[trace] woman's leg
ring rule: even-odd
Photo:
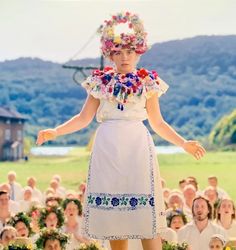
[[[110,240],[110,245],[112,250],[128,250],[128,240]]]
[[[143,250],[160,250],[162,249],[162,245],[161,238],[160,236],[156,236],[158,237],[154,239],[144,239],[140,240],[142,241]]]

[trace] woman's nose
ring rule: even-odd
[[[122,59],[125,60],[127,59],[127,54],[126,53],[122,53]]]

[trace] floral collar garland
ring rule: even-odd
[[[100,84],[95,85],[95,91],[101,91],[103,96],[109,97],[109,99],[113,99],[117,100],[118,104],[117,108],[122,111],[124,108],[124,104],[128,103],[133,101],[131,100],[136,97],[140,97],[144,91],[147,93],[156,87],[155,85],[159,85],[158,79],[158,75],[156,71],[149,71],[143,68],[139,69],[134,72],[125,74],[118,73],[111,67],[107,67],[102,70],[97,70],[93,71],[92,77],[92,81],[95,80],[99,80]]]

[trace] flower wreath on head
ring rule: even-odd
[[[4,250],[33,250],[33,246],[29,245],[20,245],[12,243],[9,245],[7,246],[9,247],[5,247]]]
[[[61,198],[57,196],[48,196],[46,199],[45,203],[47,204],[47,203],[51,201],[56,201],[60,206],[62,202],[62,198]]]
[[[86,244],[84,243],[80,244],[79,248],[74,249],[76,250],[105,250],[105,248],[101,247],[99,243],[97,242],[91,242],[93,243]]]
[[[78,199],[66,198],[62,203],[62,208],[65,210],[68,204],[72,202],[73,203],[77,206],[78,210],[78,215],[81,216],[82,214],[82,205],[80,201]]]
[[[33,205],[33,207],[32,205],[30,209],[27,213],[27,215],[32,218],[37,217],[40,215],[40,210],[43,208],[41,206]]]
[[[43,228],[45,229],[41,230],[40,235],[36,242],[37,248],[38,249],[44,249],[45,245],[47,240],[58,240],[60,243],[62,249],[65,249],[67,242],[68,244],[69,236],[54,229],[49,229]]]
[[[187,218],[186,216],[183,212],[183,211],[179,209],[174,209],[176,210],[173,210],[167,213],[166,219],[167,221],[167,226],[170,227],[171,225],[172,219],[177,216],[181,217],[182,219],[184,224],[187,224],[188,220],[187,222]]]
[[[141,54],[145,53],[148,48],[146,39],[147,33],[145,32],[143,24],[139,17],[135,14],[131,14],[129,11],[124,13],[118,13],[117,15],[113,15],[111,20],[105,20],[105,25],[101,25],[98,31],[101,35],[101,50],[104,56],[106,57],[110,56],[112,51],[116,51],[122,48],[126,48],[135,49],[136,53]],[[115,31],[114,26],[119,24],[123,24],[128,22],[128,27],[134,31],[134,33],[129,33],[127,34],[123,33],[115,35]]]
[[[39,226],[41,229],[45,227],[46,225],[45,226],[45,221],[47,217],[50,213],[55,213],[57,217],[58,221],[57,226],[57,228],[61,228],[63,226],[64,222],[64,215],[62,210],[61,207],[57,207],[56,206],[52,207],[48,207],[41,209],[40,213],[39,222],[38,221]]]
[[[32,250],[34,249],[30,239],[27,237],[18,237],[14,239],[13,242],[11,241],[8,246],[3,249],[5,250]]]
[[[27,214],[23,212],[20,212],[18,213],[13,217],[9,220],[7,224],[8,224],[14,227],[15,229],[15,227],[18,222],[23,222],[26,226],[29,232],[29,236],[33,234],[33,233],[30,223],[31,223],[31,219],[30,218]]]

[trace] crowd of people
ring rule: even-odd
[[[53,176],[47,189],[43,192],[37,188],[37,181],[35,177],[29,177],[27,180],[27,186],[23,187],[17,181],[17,177],[15,172],[9,172],[7,178],[7,182],[0,184],[0,249],[6,249],[15,240],[21,238],[27,239],[37,249],[56,250],[61,249],[72,250],[82,248],[89,244],[96,244],[93,239],[83,238],[82,231],[83,203],[86,190],[86,183],[81,183],[77,190],[71,191],[62,186],[61,181],[61,177],[58,175]],[[224,249],[228,241],[233,240],[236,234],[235,206],[234,202],[226,192],[218,186],[218,180],[216,176],[208,176],[208,183],[209,186],[200,191],[195,177],[188,177],[178,182],[179,188],[172,190],[167,187],[163,179],[162,184],[166,208],[167,229],[161,235],[163,241],[180,244],[186,242],[191,250],[210,249]],[[97,242],[102,247],[109,248],[107,242]],[[134,250],[138,250],[139,246],[132,243]]]

